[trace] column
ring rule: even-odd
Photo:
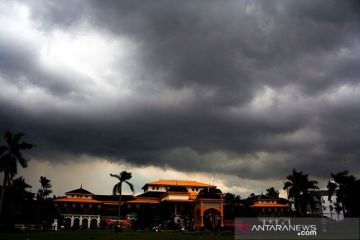
[[[92,218],[88,217],[88,229],[90,229],[91,219]]]
[[[196,217],[197,213],[196,203],[195,202],[194,209],[194,223],[193,224],[195,228],[197,224],[197,215]]]
[[[80,219],[79,224],[80,226],[78,227],[82,228],[82,216],[80,214],[80,218],[78,219]]]
[[[100,216],[98,216],[97,221],[97,228],[101,227],[100,226]]]
[[[71,216],[71,225],[69,226],[73,227],[74,221],[74,216]]]
[[[221,213],[221,226],[223,229],[224,225],[224,206],[223,199],[220,203],[221,209],[220,207]]]
[[[200,205],[200,216],[201,220],[200,224],[201,223],[200,225],[203,229],[204,225],[204,221],[203,220],[204,216],[202,215],[204,215],[203,202],[201,202]]]

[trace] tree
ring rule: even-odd
[[[269,196],[276,198],[280,197],[279,196],[279,191],[274,188],[275,187],[271,187],[267,189],[266,190],[266,195]]]
[[[41,176],[39,181],[41,185],[41,187],[38,191],[38,195],[37,193],[38,198],[45,199],[52,193],[51,186],[52,188],[51,182],[52,181],[43,176]]]
[[[1,216],[2,209],[6,188],[10,184],[12,179],[17,173],[17,163],[19,163],[23,168],[27,167],[27,160],[23,156],[21,151],[26,150],[32,149],[34,145],[22,141],[22,137],[24,136],[24,133],[18,132],[14,134],[9,131],[7,131],[4,136],[6,144],[1,146],[0,147],[0,172],[3,172],[4,177],[3,178],[3,182],[1,190],[0,203],[0,214]]]
[[[35,208],[34,204],[34,193],[30,192],[29,190],[31,187],[25,180],[22,176],[12,180],[10,184],[7,186],[6,193],[4,200],[3,210],[2,215],[3,220],[3,224],[12,229],[14,223],[17,221],[23,223],[28,221],[30,216],[34,217],[35,216],[28,213],[32,212]]]
[[[122,188],[122,184],[125,182],[130,188],[133,193],[134,193],[134,188],[133,184],[128,181],[129,180],[132,178],[132,174],[130,172],[122,171],[119,175],[115,174],[110,174],[111,177],[117,178],[119,182],[113,186],[113,195],[119,194],[119,199],[118,214],[118,218],[120,221],[121,213],[121,204]]]
[[[285,182],[284,185],[283,189],[288,191],[288,198],[293,200],[294,202],[295,207],[296,211],[298,214],[303,213],[305,216],[307,213],[307,207],[310,203],[311,206],[313,201],[311,194],[310,196],[309,191],[310,190],[318,189],[317,185],[318,181],[309,180],[308,178],[308,174],[304,174],[304,173],[300,171],[298,173],[294,168],[293,171],[292,175],[288,175],[287,178],[288,181]]]
[[[235,195],[231,193],[227,193],[224,195],[224,199],[226,203],[233,203],[235,199]]]
[[[334,181],[329,181],[327,186],[328,190],[328,194],[329,200],[333,194],[336,192],[337,202],[341,204],[345,215],[351,217],[359,217],[360,213],[360,208],[358,202],[359,197],[360,199],[360,180],[355,178],[352,174],[351,176],[348,171],[344,171],[334,174],[330,174]],[[340,204],[338,204],[340,209]]]
[[[31,185],[28,184],[23,177],[18,177],[12,181],[11,187],[12,191],[14,191],[16,198],[16,199],[25,200],[32,200],[34,197],[34,193],[27,191],[28,188],[32,188]]]
[[[249,196],[250,199],[250,197],[254,197],[257,196],[253,193],[252,192]]]

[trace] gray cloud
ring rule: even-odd
[[[35,95],[33,104],[22,100],[23,96],[11,98],[0,92],[0,129],[22,129],[38,146],[35,156],[61,162],[68,155],[88,154],[126,162],[140,166],[151,165],[176,168],[182,171],[216,171],[252,179],[284,177],[293,166],[321,177],[327,177],[329,173],[346,168],[359,174],[359,98],[357,94],[360,88],[358,64],[360,56],[359,27],[359,5],[354,1],[234,1],[222,2],[216,1],[139,3],[131,1],[72,1],[68,3],[62,1],[30,3],[31,17],[40,33],[48,34],[57,29],[72,34],[85,28],[115,40],[125,39],[137,48],[125,66],[126,80],[132,91],[126,96],[106,100],[107,92],[89,90],[96,82],[93,78],[76,72],[47,70],[37,61],[39,52],[37,48],[24,44],[23,40],[12,41],[0,36],[0,86],[15,86],[18,91],[29,86],[40,88],[46,95],[47,101],[37,101]],[[113,78],[100,79],[111,83],[115,91],[120,91],[123,75],[116,73]],[[111,67],[115,70],[125,64],[116,61]]]

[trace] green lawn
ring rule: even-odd
[[[39,232],[17,233],[0,233],[0,239],[3,240],[73,240],[139,240],[160,240],[164,239],[173,240],[179,239],[178,240],[186,239],[184,240],[204,240],[202,239],[227,240],[234,239],[234,236],[229,235],[227,236],[223,235],[209,234],[204,233],[202,234],[192,234],[176,232],[125,232],[117,233],[106,231],[62,231],[60,232]]]

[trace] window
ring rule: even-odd
[[[152,186],[152,190],[155,190],[155,186]]]
[[[156,190],[159,190],[160,189],[159,186],[156,186]]]
[[[192,191],[195,191],[195,188],[192,188]]]

